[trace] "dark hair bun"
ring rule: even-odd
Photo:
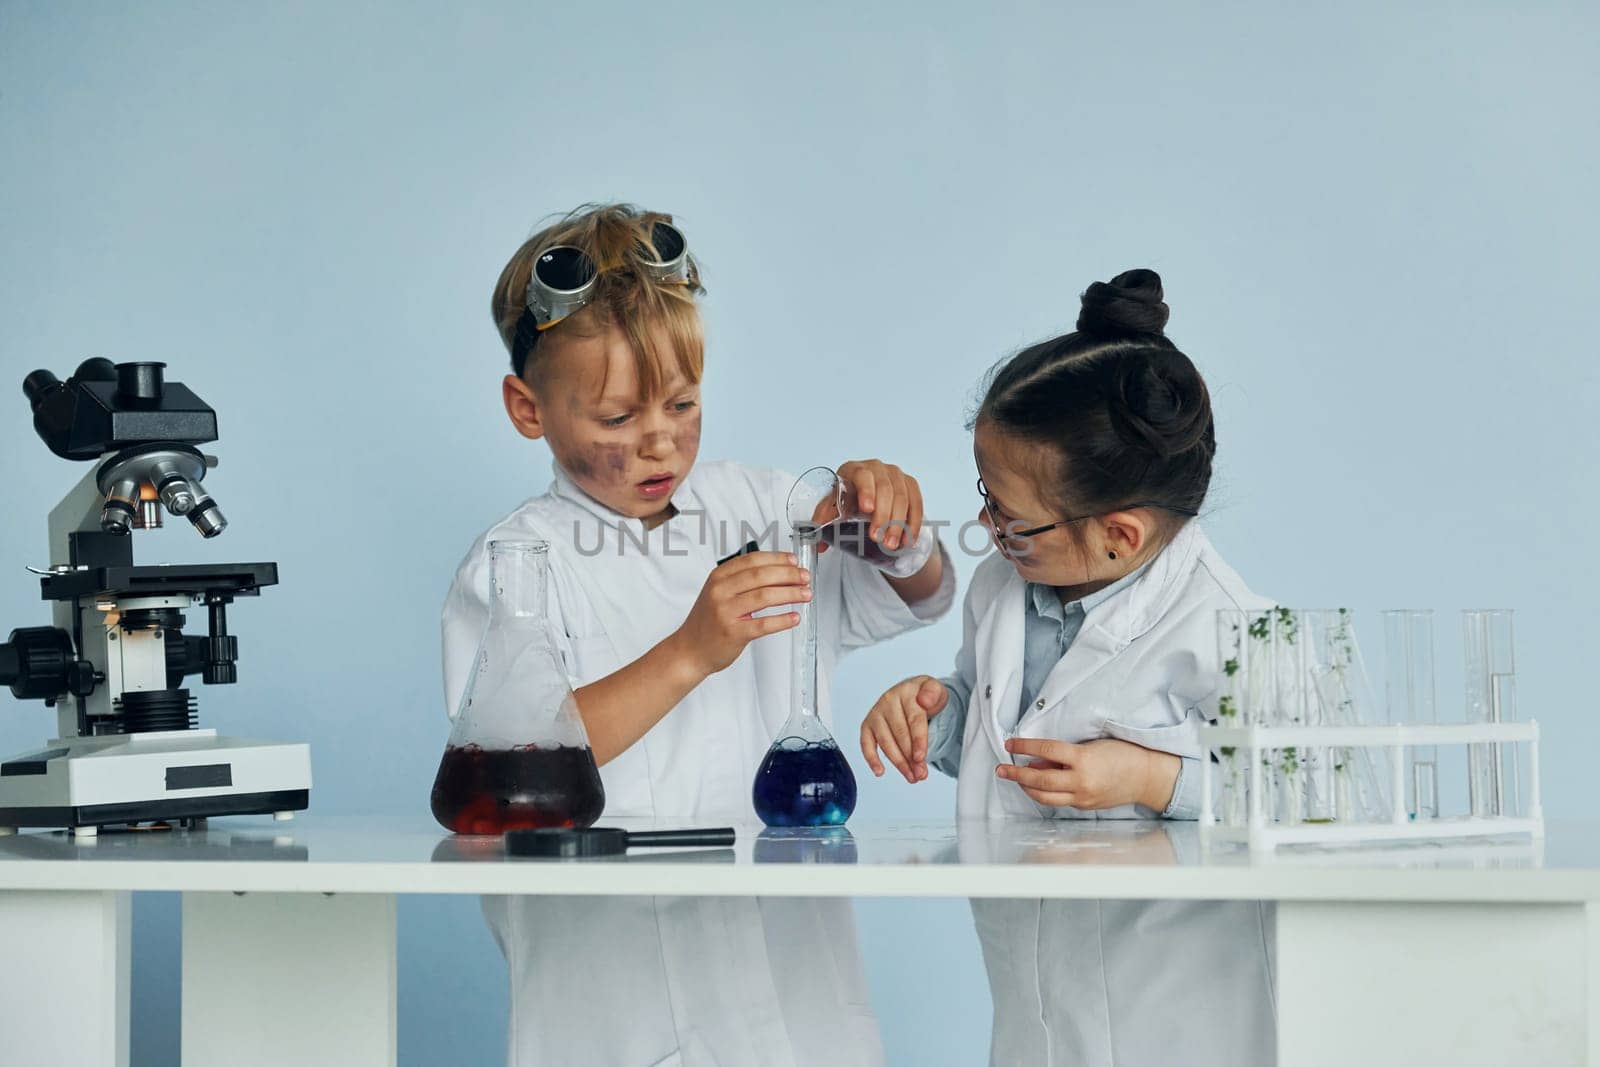
[[[1136,269],[1120,273],[1108,283],[1093,282],[1081,296],[1081,310],[1075,327],[1079,332],[1101,339],[1162,335],[1170,314],[1168,306],[1164,301],[1161,280],[1156,272],[1146,269]]]
[[[1144,349],[1125,355],[1115,371],[1116,391],[1109,399],[1109,412],[1119,436],[1129,444],[1166,460],[1202,445],[1214,449],[1213,422],[1208,393],[1201,376],[1186,356],[1173,349]]]

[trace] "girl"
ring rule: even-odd
[[[883,571],[846,552],[829,552],[809,575],[784,551],[758,551],[718,564],[752,537],[772,548],[787,544],[786,498],[794,477],[726,462],[697,464],[702,356],[698,270],[670,216],[614,205],[583,209],[528,240],[506,264],[491,307],[513,368],[501,385],[505,410],[521,436],[548,442],[555,461],[553,485],[480,536],[459,568],[442,612],[446,707],[457,708],[489,610],[487,542],[500,538],[548,541],[550,627],[575,683],[578,706],[603,777],[607,816],[656,816],[680,826],[750,819],[754,771],[789,712],[791,637],[775,637],[798,622],[796,613],[767,611],[819,596],[819,668],[828,672],[842,652],[892,637],[942,616],[954,600],[954,576],[923,522],[917,481],[878,459],[841,465],[872,519],[870,536],[891,553]],[[485,913],[507,959],[512,986],[509,1061],[516,1065],[881,1063],[878,1033],[867,1002],[848,901],[735,898],[577,898],[518,896],[485,899]]]
[[[860,744],[875,774],[884,773],[878,750],[911,782],[924,780],[930,765],[958,778],[958,816],[972,818],[1178,819],[1199,814],[1196,722],[1213,714],[1219,675],[1214,619],[1219,609],[1267,607],[1219,556],[1194,519],[1206,496],[1216,444],[1208,393],[1197,370],[1163,333],[1168,313],[1157,274],[1136,269],[1086,290],[1076,332],[1024,349],[995,372],[972,425],[982,514],[1000,552],[980,564],[965,600],[963,643],[950,678],[912,677],[886,691],[863,722]],[[1258,903],[973,900],[995,1009],[990,1061],[996,1065],[1260,1064],[1272,1061],[1274,1040],[1269,911]]]

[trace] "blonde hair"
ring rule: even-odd
[[[593,296],[583,309],[543,331],[543,335],[592,336],[611,325],[620,328],[627,337],[644,397],[660,394],[675,366],[691,384],[700,382],[703,366],[703,333],[695,296],[705,293],[692,260],[688,284],[655,281],[643,266],[656,255],[650,236],[656,222],[672,222],[670,214],[644,211],[629,204],[588,204],[577,209],[525,241],[504,268],[494,290],[491,308],[496,327],[512,358],[513,372],[537,386],[548,344],[530,343],[518,362],[517,340],[520,326],[526,340],[532,323],[525,323],[527,291],[534,262],[546,251],[561,244],[575,246],[591,257],[598,271]]]

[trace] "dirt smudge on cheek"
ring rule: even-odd
[[[596,443],[581,446],[568,456],[565,463],[568,473],[575,478],[616,486],[625,484],[628,471],[629,457],[632,450],[629,445]]]
[[[673,434],[673,440],[675,448],[680,454],[689,455],[697,452],[701,437],[702,420],[697,413],[694,418],[686,425]]]
[[[558,457],[561,464],[573,479],[582,481],[594,479],[595,471],[588,449],[581,449]]]

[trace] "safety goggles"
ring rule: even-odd
[[[1022,524],[1017,520],[1005,520],[996,501],[988,492],[981,476],[976,483],[977,490],[983,500],[986,514],[996,535],[996,541],[1001,553],[1009,558],[1028,555],[1031,550],[1030,538],[1057,528],[1085,521],[1096,516],[1088,515],[1065,519],[1027,528],[1017,529]],[[1112,511],[1122,511],[1140,507],[1160,508],[1184,517],[1195,517],[1199,512],[1150,501],[1138,501],[1098,514],[1108,514]]]
[[[563,245],[547,249],[535,262],[526,293],[526,305],[533,318],[536,331],[546,330],[585,307],[592,299],[600,272],[590,255],[575,246]],[[683,233],[667,221],[656,221],[651,225],[648,242],[640,240],[644,268],[655,281],[670,284],[693,284],[694,266]]]

